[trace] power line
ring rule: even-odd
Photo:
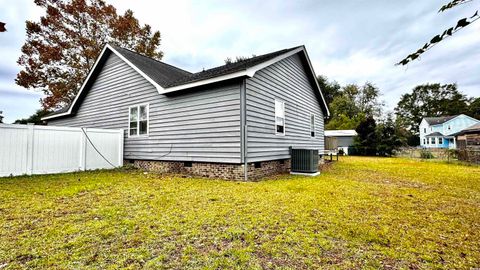
[[[95,151],[109,164],[114,168],[116,168],[116,166],[109,161],[102,153],[98,150],[90,139],[83,127],[81,129],[85,135],[87,139]]]

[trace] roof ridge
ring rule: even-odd
[[[164,62],[148,56],[142,54],[127,48],[126,48],[112,44],[110,44],[111,46],[125,50],[140,56],[154,61],[162,64],[167,65],[174,68],[186,73],[193,74],[193,73],[175,66]]]
[[[303,45],[298,46],[284,49],[277,50],[272,52],[266,53],[259,55],[254,56],[244,59],[240,61],[229,64],[225,64],[218,66],[213,67],[208,69],[193,73],[191,74],[195,74],[212,70],[214,69],[223,67],[228,66],[232,66],[232,65],[245,63],[253,59],[263,57],[282,52],[288,52],[288,51],[296,49],[300,47],[303,47]]]

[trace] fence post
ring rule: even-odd
[[[122,167],[123,165],[123,160],[124,142],[124,131],[122,128],[119,133],[120,138],[119,139],[119,167]]]
[[[28,123],[27,126],[27,150],[26,163],[27,161],[26,168],[26,174],[30,176],[33,172],[33,163],[34,135],[34,124],[32,123]]]
[[[86,141],[87,139],[83,131],[81,131],[80,142],[80,170],[86,171],[86,157],[87,143]],[[84,129],[85,133],[87,132],[86,128],[82,128],[80,129]]]

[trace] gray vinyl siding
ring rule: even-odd
[[[314,89],[309,81],[299,55],[293,55],[257,72],[253,78],[246,79],[246,113],[247,135],[247,162],[254,162],[289,158],[289,146],[324,150],[324,117],[318,99],[315,94]],[[285,136],[275,134],[275,98],[285,102]],[[310,113],[315,113],[315,137],[310,136]]]
[[[240,83],[231,83],[183,94],[169,95],[162,95],[158,93],[155,87],[117,56],[111,53],[99,75],[81,104],[75,116],[49,120],[49,125],[119,129],[125,129],[126,135],[128,128],[129,106],[149,103],[149,137],[129,137],[125,135],[125,159],[185,161],[241,163],[240,154]]]

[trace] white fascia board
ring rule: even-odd
[[[322,100],[326,109],[328,118],[330,116],[330,112],[327,105],[321,89],[318,83],[317,76],[315,73],[306,49],[302,45],[302,49],[305,54],[309,67],[314,77],[314,80],[318,90],[322,98]]]
[[[139,69],[111,46],[108,44],[106,44],[97,58],[95,62],[88,75],[84,81],[81,87],[74,100],[70,106],[69,110],[66,112],[53,115],[49,116],[42,117],[41,120],[46,120],[55,118],[72,114],[72,110],[77,102],[87,83],[90,79],[98,64],[102,58],[107,48],[114,53],[143,77],[153,85],[154,85],[159,93],[163,93],[164,89]]]
[[[87,77],[84,81],[80,89],[70,107],[68,111],[63,113],[57,114],[50,116],[42,117],[41,120],[46,120],[55,118],[71,114],[72,110],[78,99],[84,89],[86,84],[90,79],[99,62],[106,50],[109,45],[107,44],[102,50],[93,66],[90,71]]]
[[[268,61],[259,64],[244,70],[230,74],[225,75],[209,79],[199,81],[181,85],[170,87],[165,88],[164,93],[167,93],[181,90],[190,88],[204,85],[226,80],[245,76],[249,77],[253,77],[256,72],[279,61],[284,59],[301,51],[305,48],[301,47],[291,51],[284,54],[278,56]]]
[[[249,76],[246,70],[238,72],[237,72],[209,79],[199,81],[181,85],[165,88],[161,94],[166,93],[174,92],[177,91],[194,87],[200,86],[217,82],[226,80],[240,77],[245,76]]]

